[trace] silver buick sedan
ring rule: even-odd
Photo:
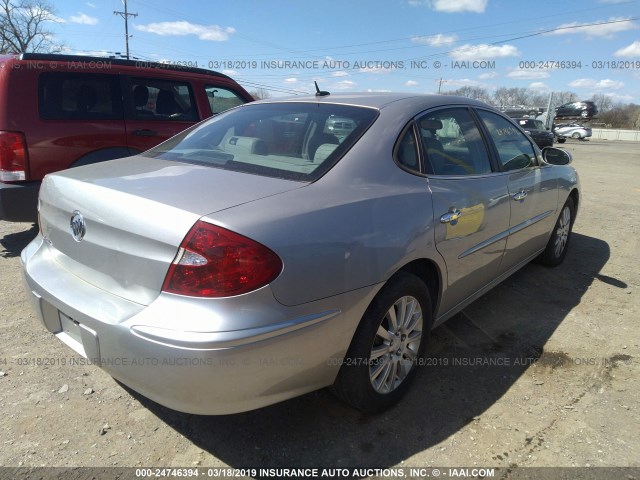
[[[333,94],[314,96],[245,104],[197,125],[142,155],[72,169],[46,176],[39,194],[39,235],[21,253],[26,288],[43,325],[68,346],[144,396],[175,410],[200,414],[226,414],[254,409],[328,386],[342,399],[362,411],[378,412],[396,403],[408,390],[426,346],[430,331],[533,259],[553,267],[564,260],[580,199],[578,177],[567,152],[552,148],[539,149],[516,123],[486,104],[460,97],[404,94]]]

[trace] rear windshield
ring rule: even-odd
[[[143,154],[150,157],[196,164],[272,177],[304,181],[314,181],[331,168],[371,125],[379,114],[375,109],[342,105],[286,102],[269,104],[247,104],[224,113],[206,122],[191,128]]]

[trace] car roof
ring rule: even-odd
[[[336,104],[358,106],[382,109],[390,105],[406,104],[408,108],[421,110],[438,106],[455,104],[472,105],[488,107],[494,110],[496,109],[482,102],[461,96],[426,94],[400,93],[378,93],[364,92],[362,93],[345,93],[331,94],[323,96],[307,95],[271,98],[251,103],[258,104],[293,102]]]

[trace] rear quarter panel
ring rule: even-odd
[[[274,250],[283,259],[283,272],[271,285],[276,299],[286,305],[296,305],[383,282],[410,261],[422,258],[433,259],[444,272],[440,257],[435,253],[431,199],[426,178],[414,175],[400,169],[393,161],[393,144],[407,119],[406,114],[387,118],[383,115],[348,153],[320,180],[302,188],[223,211],[210,216],[211,221],[254,239]]]

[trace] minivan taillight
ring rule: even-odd
[[[163,284],[162,290],[169,293],[201,297],[224,297],[242,294],[255,290],[268,284],[278,276],[282,269],[282,261],[275,253],[263,245],[248,238],[218,226],[199,220],[191,229],[182,242],[177,255],[170,267]]]
[[[10,182],[15,181],[21,181],[26,180],[26,172],[27,154],[26,143],[24,137],[21,133],[0,131],[0,181]]]

